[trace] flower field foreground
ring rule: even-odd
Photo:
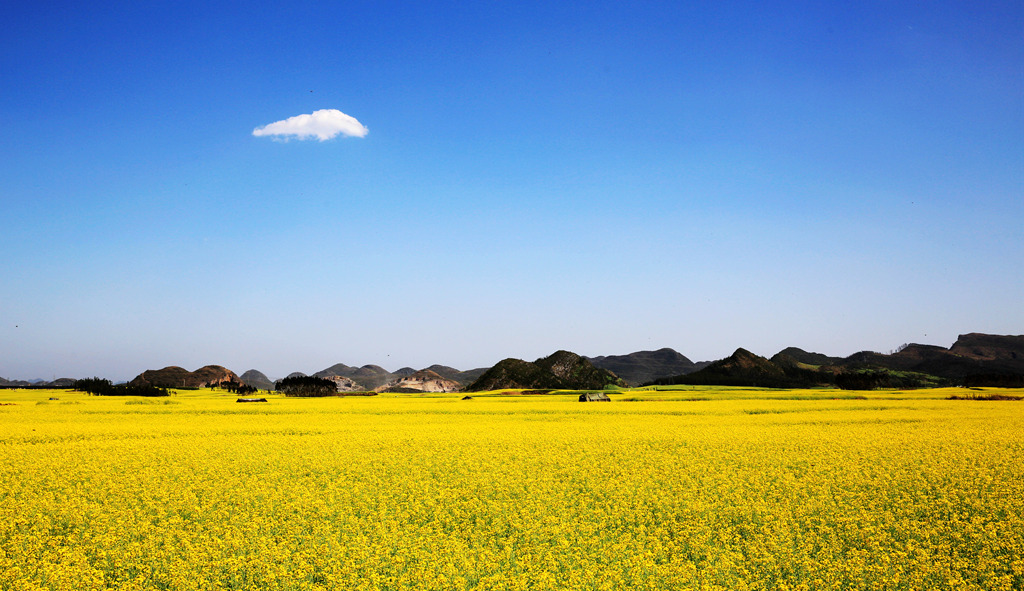
[[[844,393],[700,389],[683,391],[611,393],[612,403],[578,403],[575,396],[385,396],[361,398],[287,399],[271,396],[266,404],[244,404],[210,391],[180,392],[168,399],[111,399],[66,392],[0,391],[0,477],[0,589],[10,590],[577,589],[1023,589],[1024,578],[1024,402],[944,400],[955,391]]]

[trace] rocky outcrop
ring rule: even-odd
[[[352,379],[347,377],[335,375],[330,375],[324,377],[334,382],[338,391],[343,392],[360,391],[365,389]]]
[[[455,392],[462,388],[457,381],[447,379],[435,372],[428,369],[424,369],[407,376],[391,382],[376,389],[382,392]]]
[[[218,365],[208,365],[191,372],[177,366],[171,366],[158,370],[147,370],[132,380],[130,385],[148,385],[165,388],[200,388],[213,386],[228,382],[241,383],[240,377],[230,370]]]

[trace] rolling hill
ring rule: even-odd
[[[208,365],[191,372],[177,366],[169,366],[159,370],[146,370],[129,383],[133,385],[149,385],[168,388],[202,388],[226,382],[241,382],[239,376],[222,366],[216,365]]]
[[[513,358],[505,359],[484,373],[464,390],[469,391],[482,391],[504,389],[555,389],[600,390],[610,386],[625,386],[624,382],[613,373],[605,369],[597,368],[587,359],[569,351],[560,350],[547,357],[541,358],[532,363]]]
[[[663,348],[655,351],[640,351],[624,355],[601,356],[588,359],[594,366],[611,371],[627,383],[634,386],[649,382],[662,377],[688,374],[707,366],[710,362],[695,363],[683,355],[670,348]]]

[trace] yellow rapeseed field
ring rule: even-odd
[[[288,399],[271,396],[266,404],[238,404],[233,397],[209,391],[179,392],[168,399],[97,398],[70,392],[0,391],[0,477],[0,590],[136,590],[661,589],[951,589],[1024,590],[1024,401],[952,401],[948,391],[858,393],[688,389],[612,393],[612,403],[579,403],[574,396],[385,396],[361,398]]]

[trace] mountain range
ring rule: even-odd
[[[907,344],[891,354],[863,351],[844,358],[831,357],[790,347],[767,359],[740,348],[727,358],[714,362],[695,372],[657,379],[653,383],[662,385],[675,384],[778,387],[796,387],[837,386],[857,389],[886,388],[914,388],[959,385],[996,386],[1024,384],[1024,336],[1009,336],[971,333],[962,336],[948,349],[933,345]]]
[[[789,347],[766,359],[741,348],[723,360],[694,362],[671,348],[586,358],[564,350],[532,362],[508,358],[491,367],[463,371],[444,365],[435,365],[422,369],[459,384],[465,390],[516,388],[537,389],[599,389],[609,385],[678,384],[758,385],[762,386],[795,387],[875,384],[887,387],[922,387],[971,383],[979,385],[1014,384],[1024,379],[1024,335],[998,335],[971,333],[961,335],[951,347],[908,343],[889,355],[865,350],[843,358]],[[174,387],[202,387],[229,381],[241,382],[260,389],[272,389],[275,383],[259,370],[251,369],[239,375],[220,365],[208,365],[192,372],[176,366],[144,371],[131,382]],[[372,390],[398,386],[399,381],[418,372],[409,367],[391,372],[377,365],[354,367],[339,363],[312,375],[330,378],[352,389]],[[75,379],[63,378],[51,382],[0,379],[0,387],[66,388],[71,386]]]

